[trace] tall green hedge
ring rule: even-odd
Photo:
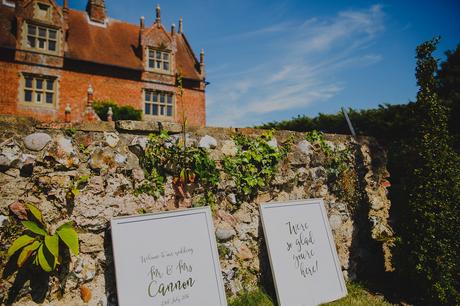
[[[418,46],[416,76],[419,89],[415,106],[416,128],[416,134],[407,151],[408,157],[408,168],[411,175],[407,179],[405,190],[407,196],[406,213],[401,220],[404,224],[401,225],[399,253],[398,259],[401,275],[411,284],[413,289],[429,304],[456,305],[460,303],[459,287],[460,261],[460,159],[450,145],[447,125],[448,119],[446,107],[442,105],[436,91],[437,82],[434,75],[437,70],[437,60],[431,55],[436,48],[439,39],[435,38]]]
[[[140,121],[142,118],[142,111],[134,108],[134,107],[126,105],[119,105],[113,101],[107,100],[103,100],[99,101],[96,101],[92,104],[95,111],[98,115],[103,121],[107,121],[107,113],[110,107],[112,107],[113,114],[112,118],[114,121],[119,120],[133,120]]]

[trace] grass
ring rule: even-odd
[[[230,300],[228,306],[274,306],[274,304],[270,297],[260,288],[253,291],[244,291],[236,296]]]
[[[321,305],[338,306],[346,306],[350,305],[357,306],[365,306],[369,305],[378,306],[391,306],[395,305],[388,302],[381,296],[373,294],[368,291],[360,284],[348,282],[350,283],[347,283],[348,295],[340,300],[325,304]]]
[[[336,306],[365,306],[369,305],[378,306],[391,306],[395,305],[388,302],[381,296],[375,295],[369,292],[360,284],[348,282],[347,284],[348,294],[345,298],[329,303],[323,304],[321,305]],[[244,291],[229,301],[229,306],[275,306],[275,304],[268,295],[260,288],[253,291]]]

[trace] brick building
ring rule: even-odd
[[[43,121],[83,120],[89,93],[94,92],[94,100],[112,100],[122,105],[130,105],[143,111],[143,119],[180,122],[184,112],[190,126],[205,126],[205,91],[204,52],[198,61],[183,32],[181,19],[177,31],[174,24],[168,32],[161,22],[160,7],[156,7],[156,21],[150,26],[145,26],[143,16],[138,26],[107,17],[104,0],[88,0],[86,11],[69,9],[67,0],[59,7],[54,0],[0,0],[0,113],[32,116]],[[178,88],[178,78],[182,79],[182,92]]]

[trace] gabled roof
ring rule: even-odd
[[[140,36],[140,30],[139,26],[112,19],[109,19],[105,26],[98,25],[90,21],[86,12],[74,10],[70,9],[68,17],[68,33],[64,57],[66,58],[136,70],[143,70],[143,64],[141,58],[141,50],[139,50]],[[176,59],[177,69],[181,72],[183,77],[191,79],[201,79],[197,60],[184,35],[180,33],[176,34],[176,44],[177,48]],[[14,31],[15,23],[14,9],[0,4],[0,47],[15,48],[16,44],[16,39]],[[164,31],[170,40],[172,40],[171,33]]]
[[[110,20],[105,27],[92,24],[88,19],[88,15],[84,12],[73,10],[69,10],[68,25],[67,48],[64,56],[73,59],[102,64],[115,66],[119,66],[125,68],[139,70],[143,69],[142,61],[138,54],[139,44],[139,27],[134,25],[116,20]]]

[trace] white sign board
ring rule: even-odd
[[[261,204],[260,209],[262,222],[279,304],[281,306],[310,306],[332,301],[346,296],[347,292],[337,255],[335,245],[322,199],[293,201]]]
[[[118,299],[119,306],[160,306],[164,305],[211,306],[227,306],[218,257],[212,219],[209,207],[178,211],[123,217],[118,217],[111,220],[111,226]]]

